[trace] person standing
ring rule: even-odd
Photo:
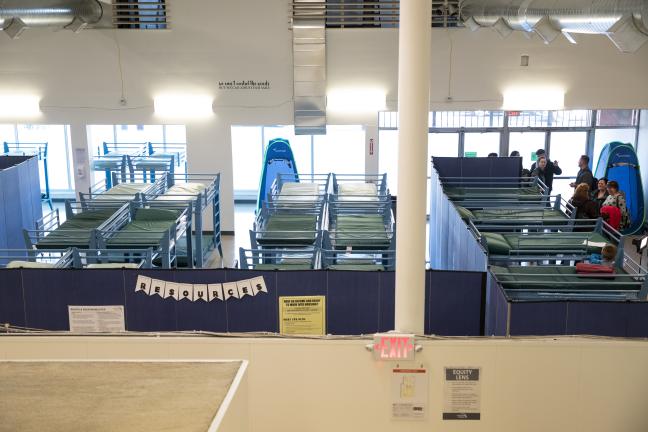
[[[576,180],[569,185],[575,189],[579,184],[584,183],[591,187],[593,183],[594,178],[592,172],[589,167],[589,163],[590,159],[587,155],[582,155],[579,160],[578,164],[579,168],[579,171],[576,177]]]
[[[607,188],[607,178],[600,178],[597,183],[597,189],[594,190],[592,194],[592,198],[597,204],[600,209],[605,201],[609,195]]]
[[[609,195],[604,202],[602,208],[609,206],[618,208],[620,212],[620,218],[619,229],[623,229],[628,228],[631,224],[630,216],[627,207],[625,197],[621,191],[619,190],[619,186],[617,181],[612,180],[607,183],[607,187]]]
[[[536,177],[537,178],[542,182],[546,184],[547,178],[547,159],[544,157],[539,157],[537,161],[537,165],[535,169],[531,172],[532,177]]]
[[[544,149],[537,149],[536,154],[538,161],[541,157],[546,159],[546,164],[544,178],[545,178],[544,182],[548,189],[548,193],[550,196],[552,189],[554,175],[562,175],[562,170],[559,166],[557,161],[552,161],[548,158]],[[536,169],[536,163],[534,162],[531,167],[532,174]]]

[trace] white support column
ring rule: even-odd
[[[89,161],[90,158],[86,125],[82,123],[75,122],[70,125],[70,134],[73,168],[73,175],[75,186],[75,196],[78,196],[79,192],[87,193],[91,185],[91,177]]]
[[[424,330],[426,207],[427,144],[431,57],[431,0],[405,0],[400,2],[398,103],[399,109],[398,189],[396,264],[395,327],[396,331],[422,334]]]

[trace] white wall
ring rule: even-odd
[[[432,29],[432,43],[431,110],[500,109],[502,105],[502,91],[512,85],[555,85],[565,89],[565,108],[639,108],[648,106],[648,88],[644,85],[648,68],[648,44],[635,54],[621,54],[606,37],[597,35],[577,35],[579,45],[573,45],[561,38],[546,46],[537,38],[527,39],[522,33],[514,33],[505,40],[489,28],[474,32],[465,29]],[[397,81],[398,37],[396,29],[388,30],[347,29],[343,30],[328,30],[327,35],[328,87],[333,88],[355,85],[375,86],[386,91],[390,109],[397,110]],[[530,55],[529,67],[520,67],[520,55]],[[451,63],[452,79],[449,79]]]
[[[0,122],[26,121],[71,124],[74,148],[87,148],[83,129],[86,124],[134,124],[187,123],[189,170],[222,173],[223,229],[233,230],[232,183],[230,125],[292,124],[292,51],[288,0],[170,0],[172,31],[85,31],[76,35],[66,31],[29,29],[16,41],[0,35],[0,92],[28,92],[42,96],[42,117],[33,119],[1,118]],[[504,41],[493,31],[443,30],[433,30],[433,55],[431,105],[433,109],[464,109],[497,108],[501,107],[501,90],[510,84],[543,82],[560,84],[565,87],[567,108],[632,108],[648,106],[648,88],[645,84],[645,74],[648,69],[648,45],[633,55],[619,53],[604,36],[581,36],[579,45],[573,46],[561,39],[548,46],[515,33]],[[391,110],[397,107],[397,30],[328,30],[327,76],[329,89],[358,85],[379,87],[386,90]],[[183,119],[160,119],[153,114],[152,97],[166,91],[207,93],[215,98],[215,115],[209,119],[187,122]],[[218,90],[218,81],[232,79],[270,80],[271,90]],[[371,129],[376,123],[376,112],[355,116],[329,112],[329,124],[362,124]],[[120,106],[121,88],[117,44],[120,48],[127,108]],[[531,67],[521,68],[518,63],[520,54],[531,55]],[[87,178],[75,178],[78,190],[86,190]],[[454,76],[448,93],[449,63]],[[367,170],[377,164],[367,156]],[[448,94],[454,99],[450,104],[445,101]],[[454,49],[450,57],[450,38]]]
[[[368,340],[249,339],[200,337],[42,337],[9,336],[0,338],[0,359],[170,359],[246,359],[250,361],[247,377],[249,425],[251,431],[315,432],[320,431],[465,431],[532,432],[537,431],[642,432],[648,430],[648,418],[645,414],[645,402],[648,396],[648,341],[566,337],[523,339],[446,339],[422,342],[423,350],[413,363],[402,363],[402,367],[427,367],[429,377],[429,416],[424,422],[398,422],[390,420],[390,364],[375,362],[364,347]],[[443,367],[482,367],[482,420],[478,422],[441,421]]]

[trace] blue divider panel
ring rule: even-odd
[[[465,272],[459,273],[446,271],[444,272],[428,272],[429,280],[429,288],[426,300],[426,324],[425,333],[452,336],[466,336],[484,333],[486,287],[484,278],[485,274],[478,272],[469,273]],[[474,332],[477,328],[481,329],[476,333]]]
[[[522,167],[522,162],[520,157],[504,157],[492,158],[486,157],[471,158],[461,157],[433,157],[433,168],[436,168],[441,178],[450,177],[462,177],[466,178],[477,177],[502,177],[519,178]],[[510,181],[516,182],[515,178]],[[483,182],[488,183],[487,179]]]
[[[503,290],[498,285],[493,275],[487,272],[487,289],[486,314],[485,335],[490,336],[507,336],[508,302]]]
[[[249,332],[256,331],[279,332],[278,299],[282,296],[326,295],[327,311],[327,332],[333,334],[367,334],[394,329],[394,272],[301,271],[267,272],[240,270],[124,270],[118,269],[92,270],[15,269],[0,271],[0,322],[46,330],[65,330],[69,328],[68,305],[124,305],[127,331],[178,331]],[[485,299],[485,291],[482,273],[446,272],[426,272],[426,301],[424,305],[426,317],[425,329],[429,334],[474,336],[483,334]],[[211,302],[168,299],[135,291],[137,275],[178,283],[206,284],[239,281],[263,275],[269,293]]]
[[[571,302],[569,306],[565,334],[592,334],[606,336],[625,337],[627,334],[627,311],[631,304],[619,302],[615,303],[609,302]]]
[[[453,204],[444,193],[437,171],[432,167],[430,186],[430,202],[429,245],[430,267],[436,270],[449,270],[485,272],[487,268],[487,255],[467,227],[466,223],[462,220]],[[441,158],[445,159],[459,159],[457,158]]]
[[[567,302],[521,302],[519,303],[511,303],[510,334],[518,336],[531,335],[558,335],[567,334],[565,327],[567,320],[569,305]]]
[[[0,272],[0,324],[9,323],[15,326],[26,327],[25,316],[25,304],[23,294],[23,287],[21,281],[21,274],[19,269],[8,269]]]
[[[21,249],[26,246],[23,238],[22,229],[34,229],[36,220],[42,217],[42,210],[40,202],[41,196],[39,181],[39,169],[37,156],[0,156],[0,248],[11,249]]]

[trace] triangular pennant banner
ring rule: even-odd
[[[218,300],[222,301],[224,300],[223,289],[222,284],[218,283],[219,284],[209,284],[208,287],[208,301]]]
[[[264,278],[261,276],[251,279],[250,281],[254,295],[258,294],[260,292],[268,293],[268,289],[267,289]]]
[[[245,297],[247,295],[252,296],[254,295],[252,290],[251,281],[249,280],[242,280],[244,281],[239,281],[237,282],[237,286],[240,297],[241,298]]]
[[[150,277],[142,276],[143,275],[138,275],[135,290],[135,292],[143,291],[144,293],[149,294],[152,280]]]
[[[208,301],[207,286],[206,284],[196,284],[194,285],[193,286],[193,301],[199,301],[199,300],[207,302]]]
[[[166,282],[165,289],[163,294],[162,297],[166,299],[167,298],[177,298],[179,288],[179,284],[172,282]]]
[[[161,297],[163,296],[164,291],[166,284],[166,282],[161,280],[153,279],[152,280],[149,295],[154,296],[152,295],[157,295]]]
[[[188,299],[189,301],[193,301],[193,285],[191,284],[180,284],[179,291],[179,300]]]
[[[232,282],[228,283],[224,283],[223,286],[224,296],[224,300],[227,300],[232,297],[236,298],[240,298],[237,287],[237,283],[235,282]]]

